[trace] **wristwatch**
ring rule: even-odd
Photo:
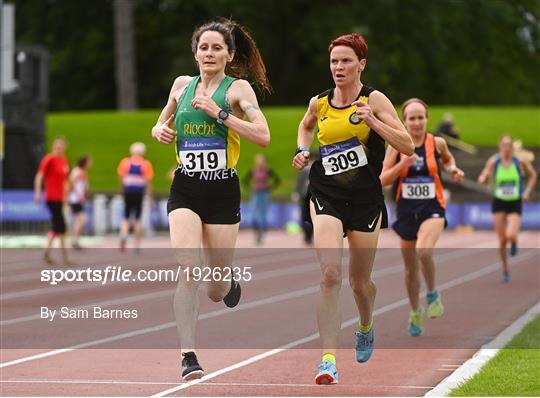
[[[224,121],[229,117],[230,113],[222,109],[219,110],[217,117],[217,123],[222,124],[224,124]]]
[[[307,152],[309,153],[310,151],[308,147],[302,146],[300,146],[296,149],[295,156],[299,153],[303,152]]]

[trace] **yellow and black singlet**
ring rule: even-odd
[[[334,88],[320,94],[317,99],[318,129],[317,135],[320,145],[319,149],[321,160],[317,160],[313,165],[310,172],[310,189],[316,195],[358,204],[380,202],[384,201],[379,175],[381,171],[385,153],[385,141],[374,131],[358,118],[355,112],[358,107],[350,105],[342,107],[337,107],[331,104]],[[363,85],[357,98],[369,104],[369,96],[376,89]]]

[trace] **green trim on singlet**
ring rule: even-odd
[[[516,158],[512,158],[511,164],[507,167],[502,166],[502,161],[499,157],[496,162],[494,191],[493,192],[495,198],[505,201],[513,201],[521,199],[521,183],[522,181],[521,172],[518,165],[519,163]],[[513,195],[503,195],[504,187],[513,187]]]
[[[229,140],[229,130],[227,126],[217,123],[216,119],[208,115],[202,109],[194,109],[191,104],[194,97],[197,86],[200,80],[200,76],[195,76],[190,82],[181,97],[176,108],[174,120],[177,133],[175,145],[177,161],[180,164],[179,152],[180,148],[180,141],[196,138],[203,138],[218,137],[224,139],[227,144],[227,156],[238,151],[240,148],[230,148],[231,145],[238,146],[238,140]],[[229,76],[225,76],[211,97],[220,108],[229,112],[231,111],[230,107],[226,99],[226,93],[230,86],[236,79]],[[230,162],[228,157],[227,161],[228,167],[235,167]]]

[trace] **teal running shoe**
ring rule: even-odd
[[[363,363],[368,361],[373,353],[374,347],[374,331],[373,325],[369,331],[370,332],[365,333],[358,331],[355,332],[356,337],[355,354],[357,362]]]
[[[444,307],[441,300],[441,296],[438,291],[434,290],[427,293],[428,313],[428,318],[438,318],[442,316],[444,312]]]
[[[315,383],[319,385],[338,384],[338,373],[336,365],[328,360],[326,360],[321,362],[318,369],[318,373],[315,378]]]
[[[502,278],[501,278],[503,283],[508,283],[510,280],[510,276],[508,272],[504,272],[506,273],[503,273]]]
[[[421,305],[416,311],[411,311],[409,315],[409,320],[408,331],[409,335],[415,337],[421,335],[424,329],[423,322],[424,313],[424,309]]]

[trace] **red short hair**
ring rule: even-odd
[[[331,41],[327,51],[331,52],[335,46],[346,46],[352,48],[360,60],[367,58],[368,48],[364,37],[355,33],[350,33],[352,34],[343,35]]]

